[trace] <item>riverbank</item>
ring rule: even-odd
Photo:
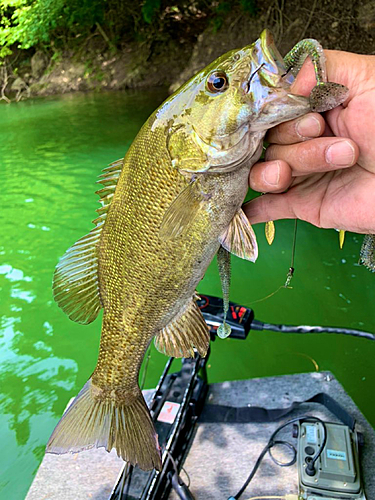
[[[246,13],[239,7],[224,15],[220,27],[208,21],[193,26],[194,34],[189,33],[189,28],[185,23],[178,39],[165,37],[161,40],[134,41],[115,47],[107,36],[104,28],[99,25],[91,36],[82,41],[76,40],[70,47],[58,52],[40,49],[18,50],[8,57],[0,68],[1,98],[5,100],[18,100],[30,97],[81,91],[120,90],[130,88],[148,88],[162,85],[174,90],[197,71],[225,51],[243,46],[255,40],[265,26],[273,32],[281,54],[286,53],[298,40],[308,37],[317,38],[324,47],[375,55],[375,5],[372,1],[349,3],[343,0],[329,2],[324,0],[287,2],[272,0],[257,4],[257,14]]]

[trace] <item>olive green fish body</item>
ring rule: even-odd
[[[247,179],[250,167],[250,162],[231,172],[204,176],[199,182],[199,188],[207,197],[196,217],[183,236],[165,241],[160,238],[159,231],[166,210],[189,182],[172,166],[166,150],[166,137],[162,126],[152,133],[147,123],[137,138],[125,159],[114,197],[101,236],[99,255],[99,282],[104,311],[103,326],[99,359],[92,382],[99,387],[131,385],[137,385],[138,372],[145,351],[152,337],[165,327],[191,299],[198,284],[220,245],[219,239],[240,207],[247,192]]]
[[[64,414],[49,440],[47,451],[54,453],[76,452],[92,447],[115,448],[119,456],[145,469],[161,466],[160,452],[154,427],[149,412],[138,385],[138,374],[146,349],[153,338],[158,349],[169,356],[182,357],[194,356],[194,348],[204,357],[210,344],[208,330],[195,299],[195,289],[217,252],[222,272],[229,270],[229,253],[254,262],[258,254],[255,235],[241,208],[248,186],[248,175],[251,167],[259,158],[265,131],[272,126],[307,113],[311,106],[308,98],[291,94],[289,78],[283,61],[266,30],[257,42],[242,49],[225,54],[191,79],[156,110],[143,126],[124,159],[105,168],[99,182],[104,186],[98,192],[101,204],[93,230],[69,248],[57,266],[54,277],[54,298],[73,321],[91,323],[103,307],[103,322],[98,363],[92,376]],[[229,328],[225,324],[219,335],[228,336]],[[224,294],[227,309],[229,296],[227,289]],[[229,279],[222,279],[224,286],[229,287]]]

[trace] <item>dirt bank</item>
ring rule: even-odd
[[[226,16],[220,29],[216,29],[209,23],[194,40],[183,41],[183,36],[177,41],[138,43],[127,44],[115,51],[98,32],[91,38],[56,56],[40,50],[19,53],[0,68],[0,77],[3,98],[20,99],[40,95],[58,94],[76,91],[109,90],[150,87],[164,85],[174,89],[213,59],[225,51],[243,46],[255,40],[263,28],[267,27],[274,33],[280,52],[284,55],[299,39],[311,37],[318,39],[324,47],[362,53],[375,54],[375,1],[350,2],[343,0],[312,0],[292,1],[275,0],[259,3],[256,17],[235,9]]]

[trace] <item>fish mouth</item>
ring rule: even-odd
[[[289,87],[294,80],[294,77],[289,73],[287,71],[283,58],[277,48],[272,33],[266,28],[261,34],[258,40],[255,42],[252,55],[252,64],[251,73],[246,83],[246,93],[250,92],[250,84],[256,73],[258,73],[262,78],[263,84],[269,87]]]

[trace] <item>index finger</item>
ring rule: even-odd
[[[266,136],[266,141],[270,143],[282,145],[285,144],[294,144],[309,139],[319,137],[324,133],[325,127],[325,119],[318,113],[310,113],[298,118],[281,124],[269,130]]]

